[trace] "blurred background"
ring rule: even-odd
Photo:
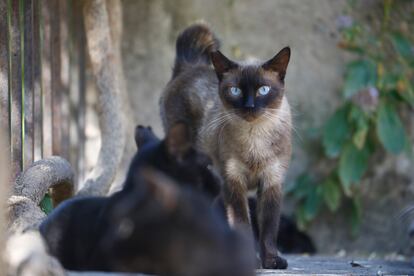
[[[293,108],[295,126],[293,159],[285,186],[288,194],[285,200],[284,212],[295,216],[300,225],[311,234],[320,253],[374,254],[383,255],[408,253],[409,249],[406,231],[409,223],[398,216],[403,208],[414,203],[414,175],[412,153],[412,111],[414,95],[413,86],[414,82],[413,67],[414,1],[345,1],[314,0],[310,1],[272,0],[253,1],[243,0],[191,0],[163,1],[123,0],[124,35],[122,41],[122,55],[127,89],[131,105],[131,122],[153,126],[158,134],[162,135],[158,106],[159,96],[171,75],[177,34],[192,22],[202,20],[210,24],[222,42],[222,52],[239,61],[252,56],[266,61],[287,44],[292,48],[292,56],[288,69],[286,83],[287,96]],[[378,132],[381,108],[386,109],[383,128],[393,137],[382,139]],[[353,140],[358,151],[348,150]],[[392,135],[405,136],[404,142],[399,138]],[[337,116],[335,112],[346,109]],[[400,120],[402,131],[397,125]]]
[[[295,131],[293,157],[285,184],[285,198],[283,213],[292,217],[312,238],[320,254],[352,255],[398,259],[412,254],[414,250],[409,234],[414,230],[414,184],[413,134],[414,80],[414,0],[263,0],[259,1],[237,0],[150,0],[124,0],[117,6],[118,0],[107,0],[108,5],[120,10],[108,9],[109,21],[118,33],[112,36],[115,49],[119,48],[121,61],[120,76],[124,76],[125,86],[121,88],[121,113],[125,113],[126,140],[121,164],[116,177],[117,187],[121,185],[130,160],[136,150],[133,133],[136,124],[151,125],[159,136],[163,136],[158,104],[159,97],[170,78],[175,54],[175,40],[180,31],[193,22],[202,20],[209,24],[222,42],[222,52],[234,60],[241,60],[252,57],[267,60],[288,44],[292,52],[286,80],[286,93],[293,110]],[[11,76],[23,75],[12,82],[0,73],[0,115],[9,116],[12,160],[19,160],[13,167],[13,175],[33,161],[52,154],[60,154],[72,162],[78,183],[82,183],[98,161],[101,145],[101,128],[99,124],[99,93],[94,81],[94,62],[85,57],[86,38],[83,29],[80,0],[65,1],[25,1],[25,3],[41,3],[33,6],[35,15],[40,13],[40,34],[34,29],[34,37],[42,52],[34,64],[41,64],[41,90],[27,78],[31,62],[25,63],[29,47],[22,49],[23,62],[0,50],[0,72],[7,71]],[[6,40],[0,32],[0,46],[10,45],[10,49],[19,49],[19,35],[12,36],[18,28],[26,25],[23,15],[14,17],[19,11],[18,5],[24,1],[8,1],[9,6],[0,6],[0,23],[9,25],[9,36]],[[6,91],[18,91],[20,96],[34,87],[34,115],[21,126],[21,116],[29,114],[30,107],[24,104],[31,99],[28,95],[19,100]],[[51,109],[52,99],[59,99],[60,109]],[[23,71],[12,71],[19,68],[19,64],[25,64]],[[23,110],[22,114],[13,115],[16,110]],[[30,150],[18,151],[33,144]],[[23,157],[29,152],[34,153],[29,157]],[[110,143],[118,143],[112,137]],[[35,129],[30,133],[32,123]],[[21,137],[22,141],[15,143]]]

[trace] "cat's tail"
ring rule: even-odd
[[[176,55],[172,78],[176,77],[179,73],[183,71],[186,67],[204,64],[206,65],[210,64],[210,53],[219,49],[219,41],[213,32],[209,28],[206,24],[202,23],[197,23],[190,26],[183,31],[178,37],[176,43]]]

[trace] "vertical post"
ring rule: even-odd
[[[24,60],[23,66],[24,84],[23,88],[24,94],[24,107],[23,111],[24,119],[24,123],[23,127],[24,133],[24,162],[23,166],[24,168],[30,165],[34,159],[34,141],[33,137],[34,133],[34,122],[33,118],[34,96],[33,71],[36,65],[33,62],[33,0],[26,0],[22,2],[23,4],[23,38],[23,62]]]
[[[8,19],[8,14],[7,12],[8,8],[8,4],[7,0],[0,0],[0,64],[0,130],[3,134],[3,138],[5,141],[9,141],[10,132],[9,111],[9,82],[8,78],[9,74],[8,69],[9,60],[8,55]],[[6,143],[8,147],[10,142]]]
[[[40,15],[39,2],[41,1],[33,0],[33,42],[32,46],[33,50],[33,56],[32,63],[34,64],[33,71],[33,89],[34,105],[33,109],[34,119],[34,161],[38,160],[42,158],[43,137],[42,132],[42,112],[43,114],[42,105],[41,76],[41,57],[40,53],[41,49],[40,42]]]
[[[71,20],[71,45],[70,49],[71,57],[71,66],[72,70],[71,79],[72,86],[70,87],[71,109],[71,115],[72,119],[71,128],[71,149],[71,159],[77,174],[77,183],[81,183],[84,179],[85,163],[85,106],[86,74],[85,65],[86,54],[85,49],[86,41],[82,15],[82,0],[71,0],[70,14]]]
[[[77,177],[79,177],[78,169],[77,167],[78,163],[79,145],[77,119],[77,115],[79,111],[79,82],[78,71],[80,70],[79,65],[78,52],[76,46],[80,35],[77,30],[76,27],[77,24],[75,16],[76,10],[76,1],[69,1],[70,4],[68,8],[69,14],[68,13],[69,31],[69,42],[70,72],[70,77],[69,84],[70,82],[69,92],[70,110],[69,108],[70,116],[70,156],[69,160],[74,170]],[[78,178],[76,178],[74,187],[77,187],[78,182]]]
[[[43,140],[42,153],[43,157],[48,157],[52,155],[52,108],[51,65],[51,16],[50,1],[43,1],[40,7],[41,17],[41,27],[42,31],[41,46],[41,79],[42,101],[42,130]]]
[[[77,42],[77,46],[79,63],[79,109],[77,121],[78,128],[79,142],[78,166],[79,177],[79,181],[84,181],[86,172],[86,131],[86,66],[86,36],[84,22],[82,16],[82,12],[79,8],[78,14],[79,18],[77,20],[77,29],[79,32],[79,38]]]
[[[52,34],[51,32],[52,43],[51,47],[52,53],[52,101],[53,105],[52,110],[53,114],[52,118],[53,130],[53,154],[59,155],[69,160],[70,135],[69,134],[70,123],[69,108],[69,81],[70,77],[68,43],[69,41],[68,18],[68,2],[64,1],[52,0],[53,11],[51,19],[52,24],[51,26]],[[51,194],[54,206],[56,206],[65,199],[73,195],[73,185],[60,185],[51,189]]]
[[[60,6],[61,2],[58,0],[52,0],[48,1],[50,9],[50,32],[51,45],[50,49],[51,71],[51,81],[52,103],[52,154],[55,155],[60,155],[62,151],[61,145],[62,137],[62,130],[61,126],[62,122],[62,117],[61,106],[62,98],[61,67],[61,55],[60,51],[61,47],[60,26]]]
[[[60,57],[61,63],[60,74],[60,80],[61,90],[57,92],[60,93],[61,101],[60,107],[61,117],[61,122],[59,126],[61,130],[61,136],[60,155],[68,160],[69,160],[70,146],[70,110],[69,112],[70,106],[69,94],[70,90],[70,72],[69,49],[69,14],[68,1],[60,1],[59,10],[60,18]]]
[[[12,178],[13,181],[22,168],[22,93],[22,69],[21,46],[20,17],[20,0],[9,0],[10,9],[11,13],[9,15],[9,55],[10,59],[9,63],[10,67],[9,73],[10,83],[10,94],[11,104],[10,108],[11,124],[11,144]]]

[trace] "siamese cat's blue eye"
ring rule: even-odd
[[[242,91],[241,90],[240,88],[236,87],[230,87],[229,92],[230,90],[230,94],[235,97],[236,97],[240,96]]]
[[[268,86],[261,86],[258,90],[259,95],[263,96],[267,95],[270,91],[270,87]]]

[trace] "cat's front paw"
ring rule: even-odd
[[[276,257],[266,258],[263,260],[262,261],[262,265],[264,269],[286,269],[288,266],[287,260],[279,256],[274,256]]]

